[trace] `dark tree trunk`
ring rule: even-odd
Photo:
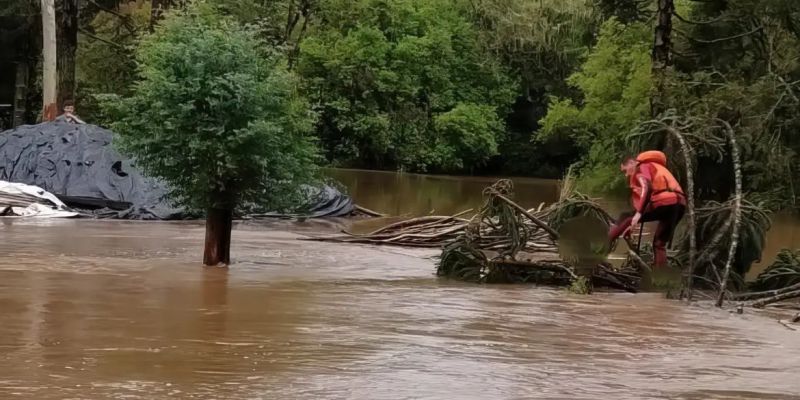
[[[206,231],[204,257],[204,264],[210,266],[215,266],[221,264],[229,265],[230,261],[230,247],[231,241],[232,219],[233,214],[231,209],[210,208],[207,213],[206,222]]]
[[[57,91],[58,107],[59,113],[63,108],[64,100],[74,100],[75,96],[75,73],[78,28],[79,14],[78,0],[57,0],[56,4],[57,46]]]
[[[651,115],[653,119],[665,111],[667,99],[666,88],[666,81],[668,69],[672,64],[672,18],[674,11],[674,0],[657,0],[657,7],[656,22],[652,55],[652,72],[654,80],[654,91],[651,97]]]
[[[175,0],[151,0],[151,13],[149,23],[149,31],[153,33],[155,26],[162,17],[164,12],[173,6]]]

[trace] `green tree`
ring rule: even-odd
[[[136,76],[136,66],[133,53],[138,35],[147,31],[150,17],[150,1],[136,0],[120,3],[116,10],[96,13],[85,29],[92,32],[92,37],[82,35],[77,50],[77,97],[80,106],[78,112],[85,120],[97,123],[104,120],[100,107],[95,96],[99,94],[116,94],[124,96],[129,94]]]
[[[541,121],[542,127],[538,134],[541,139],[556,136],[567,137],[574,141],[584,153],[581,169],[581,185],[592,191],[602,192],[621,187],[623,182],[617,168],[626,150],[625,140],[632,129],[649,116],[649,96],[651,88],[650,28],[643,23],[623,24],[612,18],[606,21],[601,28],[598,42],[579,71],[568,78],[568,83],[579,89],[582,96],[575,100],[569,98],[553,99],[547,114]]]
[[[425,171],[451,171],[482,163],[496,153],[496,145],[502,138],[503,128],[476,133],[465,129],[503,126],[503,120],[515,96],[516,85],[505,69],[483,49],[473,26],[453,5],[452,1],[386,0],[327,0],[316,10],[320,23],[312,34],[302,42],[297,70],[304,78],[306,90],[322,114],[318,130],[329,159],[335,163]],[[469,124],[460,129],[465,138],[444,137],[442,129],[437,129],[436,122],[443,114],[449,113],[460,105],[465,110],[480,110],[473,118],[484,118],[479,122]],[[487,140],[471,140],[489,133],[493,136]],[[489,107],[493,112],[484,112]]]
[[[487,52],[501,61],[514,75],[520,78],[522,85],[511,114],[507,117],[507,131],[498,147],[499,156],[493,158],[490,166],[505,174],[516,174],[561,177],[564,171],[579,155],[572,143],[557,137],[550,137],[546,140],[531,141],[531,134],[539,129],[538,121],[545,115],[549,96],[570,96],[574,90],[565,80],[579,68],[595,39],[595,34],[601,22],[598,13],[589,0],[455,0],[461,2],[464,12],[471,20]]]
[[[297,95],[295,79],[286,69],[285,60],[267,48],[258,40],[255,32],[217,14],[199,2],[184,10],[169,13],[152,34],[142,40],[136,52],[139,79],[130,96],[104,103],[117,119],[112,128],[122,135],[123,145],[149,173],[162,178],[173,185],[176,198],[187,206],[207,210],[205,265],[228,263],[233,210],[242,204],[256,203],[263,207],[280,209],[293,199],[298,183],[311,179],[316,155],[314,142],[306,135],[314,125],[307,103]]]

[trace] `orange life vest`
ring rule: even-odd
[[[669,205],[681,203],[685,204],[684,193],[679,183],[666,167],[666,157],[664,153],[659,151],[648,151],[640,154],[636,159],[640,168],[643,164],[650,166],[652,172],[651,181],[649,209]],[[629,178],[629,185],[631,189],[631,199],[634,207],[639,207],[641,200],[641,195],[644,191],[639,182],[637,173]]]

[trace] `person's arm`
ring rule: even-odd
[[[650,168],[645,165],[640,170],[636,177],[642,190],[639,203],[636,207],[636,213],[633,217],[631,223],[631,227],[637,225],[650,202],[652,191],[651,179],[652,175]]]

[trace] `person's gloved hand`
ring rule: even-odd
[[[638,225],[641,219],[641,213],[637,212],[632,218],[630,225],[627,228],[623,234],[624,239],[630,239],[634,227]]]

